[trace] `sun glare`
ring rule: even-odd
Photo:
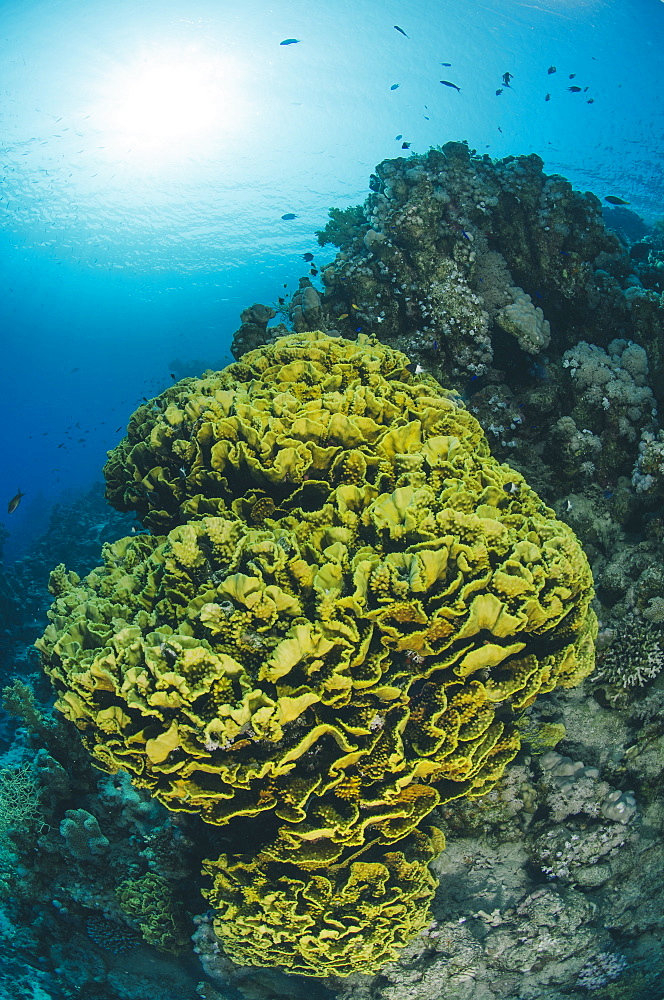
[[[206,57],[197,52],[171,54],[167,52],[152,52],[114,69],[104,83],[103,117],[105,129],[122,142],[129,141],[134,148],[168,150],[176,154],[186,148],[186,141],[216,134],[220,128],[226,130],[239,120],[241,99],[238,93],[237,75],[216,56]]]
[[[218,111],[219,93],[214,81],[207,78],[205,72],[192,66],[182,65],[178,66],[152,65],[144,68],[135,78],[128,81],[118,102],[117,121],[123,130],[154,138],[193,135],[212,124]]]

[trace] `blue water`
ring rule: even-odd
[[[659,0],[450,0],[439,2],[220,2],[16,0],[0,6],[2,146],[0,322],[3,330],[4,390],[0,396],[4,442],[0,494],[9,500],[20,486],[26,498],[5,524],[11,533],[5,553],[11,560],[39,533],[54,502],[97,481],[106,451],[117,442],[136,403],[169,385],[172,360],[226,363],[241,309],[255,301],[272,302],[304,272],[300,254],[318,249],[313,233],[325,224],[327,208],[363,202],[372,168],[385,157],[401,155],[400,133],[415,153],[457,137],[492,156],[536,152],[544,158],[546,172],[561,172],[582,189],[623,196],[647,221],[664,215],[664,178],[659,168],[664,120],[661,80],[664,4]],[[497,97],[504,71],[514,74],[510,87]],[[439,84],[441,78],[458,84],[460,93]]]

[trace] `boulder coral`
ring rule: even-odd
[[[285,337],[217,373],[179,383],[133,415],[128,434],[106,463],[109,499],[164,534],[133,536],[104,547],[104,563],[83,580],[59,566],[50,579],[56,599],[40,646],[59,708],[77,727],[99,766],[111,772],[123,768],[165,805],[226,828],[222,857],[205,863],[219,936],[229,957],[240,964],[273,965],[316,976],[377,970],[423,926],[436,884],[426,865],[442,846],[442,835],[425,821],[437,804],[490,791],[519,749],[515,716],[542,692],[574,685],[592,670],[595,632],[590,568],[575,537],[516,472],[492,458],[482,430],[457,397],[429,377],[413,374],[407,357],[364,336],[355,342],[312,331]]]

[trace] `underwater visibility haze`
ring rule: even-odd
[[[664,999],[664,235],[663,0],[358,0],[354,3],[26,1],[0,4],[3,394],[3,514],[0,529],[0,1000],[457,1000]]]

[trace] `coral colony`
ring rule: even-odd
[[[105,565],[82,580],[60,568],[51,577],[56,600],[40,647],[63,714],[76,724],[95,759],[110,771],[123,767],[169,809],[185,811],[228,829],[227,852],[203,866],[214,883],[207,895],[218,913],[214,926],[228,956],[241,965],[271,965],[319,976],[377,970],[426,925],[436,883],[426,865],[443,847],[442,834],[426,820],[437,804],[490,791],[520,747],[514,716],[543,692],[575,685],[593,669],[596,628],[590,567],[573,533],[512,470],[493,459],[478,422],[430,377],[410,374],[408,357],[361,335],[355,342],[314,332],[291,335],[250,353],[222,372],[176,384],[133,416],[127,436],[107,462],[108,495],[117,507],[137,509],[145,523],[168,534],[127,538],[105,548]]]

